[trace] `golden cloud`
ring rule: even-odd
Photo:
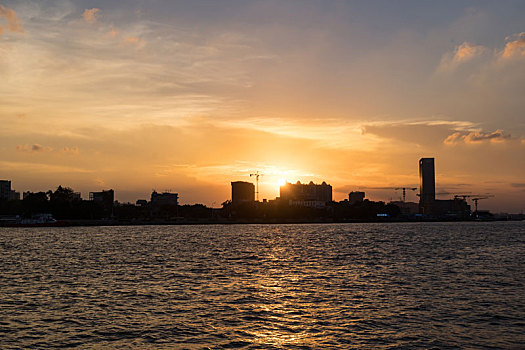
[[[475,45],[464,41],[461,45],[456,46],[453,52],[449,52],[443,55],[438,70],[442,71],[446,71],[455,69],[459,65],[465,63],[471,60],[484,54],[488,49],[481,45]]]
[[[465,42],[460,45],[456,47],[455,52],[453,59],[456,62],[460,63],[468,61],[482,54],[487,49],[481,45],[474,45],[470,43]]]
[[[97,21],[97,13],[101,10],[98,8],[94,8],[90,9],[85,9],[84,14],[83,12],[82,16],[86,22],[91,23],[93,23]]]
[[[525,32],[522,32],[506,38],[507,42],[503,51],[502,56],[505,58],[509,58],[517,56],[525,56]]]
[[[133,37],[126,37],[123,39],[123,43],[127,45],[131,45],[136,47],[140,49],[141,48],[145,46],[146,42],[143,38]]]
[[[24,33],[24,31],[23,27],[21,23],[18,19],[17,15],[15,11],[9,8],[0,5],[0,18],[4,17],[5,18],[7,19],[8,24],[6,27],[0,26],[0,34],[2,34],[4,30],[5,29],[10,30],[8,31],[15,32]]]
[[[496,131],[490,132],[477,131],[467,132],[455,132],[447,137],[443,142],[444,144],[449,145],[454,145],[460,143],[475,144],[485,142],[497,143],[501,143],[511,139],[511,134],[504,134],[503,130],[497,129]]]

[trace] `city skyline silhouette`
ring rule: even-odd
[[[183,2],[158,1],[151,5],[141,1],[101,4],[78,0],[50,3],[4,0],[0,14],[0,72],[3,83],[0,87],[0,178],[13,180],[16,189],[35,191],[66,185],[84,193],[112,187],[122,202],[149,195],[152,188],[185,193],[182,202],[212,205],[228,197],[228,182],[249,179],[249,174],[260,170],[260,199],[278,196],[278,181],[329,182],[334,188],[334,199],[343,200],[352,189],[365,189],[374,200],[399,199],[398,193],[378,188],[416,186],[417,170],[413,163],[423,156],[439,159],[437,175],[442,192],[495,194],[483,203],[489,210],[519,212],[525,205],[525,138],[523,88],[525,77],[525,30],[520,19],[524,4],[512,0],[499,4],[473,2],[436,4],[405,1],[398,6],[390,2],[286,2],[269,4],[263,1]]]

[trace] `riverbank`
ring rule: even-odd
[[[373,220],[344,220],[312,219],[309,220],[305,219],[267,220],[217,219],[181,219],[172,220],[114,220],[110,219],[96,220],[61,220],[62,226],[135,226],[158,225],[230,225],[253,224],[324,224],[351,223],[396,223],[419,222],[458,222],[503,221],[523,221],[523,218],[519,219],[503,218],[496,218],[489,220],[447,220],[432,218],[420,218],[416,219],[404,218],[384,218]],[[3,225],[3,227],[14,227],[11,225]]]

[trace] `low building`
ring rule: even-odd
[[[432,209],[435,216],[440,216],[461,218],[466,218],[470,216],[471,212],[470,204],[469,206],[464,198],[456,198],[455,199],[445,200],[434,200]]]
[[[89,199],[94,202],[100,203],[103,206],[104,210],[108,210],[111,211],[113,207],[114,201],[114,192],[111,188],[110,190],[104,190],[100,192],[90,192],[89,195]]]
[[[289,205],[295,206],[324,207],[328,203],[332,201],[332,186],[324,182],[321,184],[315,184],[311,182],[308,184],[302,184],[299,180],[296,184],[287,183],[280,187],[280,199],[289,203]]]
[[[350,205],[352,205],[363,202],[365,197],[365,192],[357,191],[353,191],[349,193],[349,201]]]
[[[178,193],[174,193],[166,192],[160,193],[153,191],[151,195],[151,199],[149,207],[150,213],[154,218],[161,218],[170,220],[178,218],[178,212],[179,208],[178,203]]]
[[[395,205],[400,208],[401,214],[407,216],[411,215],[415,215],[419,213],[419,204],[414,202],[394,201],[392,201],[388,204],[392,204]]]
[[[151,205],[154,206],[174,206],[178,205],[178,193],[173,193],[167,192],[159,193],[155,191],[153,191],[151,195]]]
[[[293,207],[301,207],[320,208],[325,208],[327,203],[328,202],[322,201],[317,201],[313,200],[309,201],[297,201],[289,200],[288,204]]]
[[[135,204],[137,205],[135,206],[139,206],[143,207],[147,206],[148,202],[146,201],[148,200],[140,199],[138,200],[137,200]]]
[[[11,187],[11,181],[7,180],[0,180],[0,200],[10,201],[13,200],[20,200],[20,192],[14,191]]]
[[[232,200],[232,205],[237,205],[249,202],[255,202],[255,187],[253,183],[241,181],[237,181],[235,182],[231,182]]]

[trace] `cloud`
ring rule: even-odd
[[[112,37],[115,37],[120,33],[113,27],[112,26],[110,32],[109,30],[107,34]]]
[[[118,38],[123,44],[127,45],[131,45],[140,48],[144,47],[145,43],[144,38],[133,36],[126,36],[125,34],[118,30],[112,25],[110,30],[105,33],[112,38]],[[91,24],[97,22],[100,9],[98,8],[93,8],[89,9],[85,9],[82,16],[86,22]]]
[[[78,147],[66,147],[62,148],[61,152],[67,154],[76,155],[80,152],[79,151]]]
[[[506,43],[503,49],[493,48],[489,48],[482,45],[476,45],[468,42],[464,42],[456,47],[453,51],[447,52],[443,55],[437,70],[439,72],[443,72],[452,71],[464,64],[479,58],[484,58],[481,62],[492,64],[508,59],[525,57],[525,32],[521,32],[509,36],[505,38]]]
[[[511,187],[518,188],[525,188],[525,183],[511,183],[511,185],[510,183]]]
[[[475,45],[465,42],[460,45],[456,47],[455,53],[453,57],[454,62],[461,63],[466,62],[482,54],[487,49],[483,46],[479,45]]]
[[[15,11],[9,8],[0,5],[0,18],[4,17],[7,19],[8,25],[6,26],[0,26],[0,36],[3,32],[5,28],[6,29],[12,32],[15,32],[24,33],[24,31],[23,27],[21,23],[18,19],[17,15]]]
[[[131,36],[127,36],[123,33],[112,26],[110,30],[107,33],[108,36],[112,38],[116,38],[120,40],[123,44],[140,48],[144,47],[146,43],[145,39],[142,37]]]
[[[101,10],[98,8],[94,8],[90,9],[85,9],[84,14],[83,12],[82,16],[86,22],[91,23],[93,23],[97,21],[97,13]]]
[[[511,139],[511,134],[505,134],[502,130],[498,129],[496,131],[490,132],[477,131],[467,132],[457,131],[447,137],[443,142],[444,144],[449,145],[454,145],[460,143],[464,143],[473,144],[485,142],[497,143],[501,143]]]
[[[31,145],[29,144],[17,145],[15,149],[19,152],[28,153],[45,153],[60,154],[72,156],[75,156],[79,154],[79,147],[72,147],[54,148],[47,146],[43,146],[40,144],[36,143]]]
[[[396,140],[395,145],[409,145],[410,149],[415,150],[414,146],[419,147],[423,147],[430,146],[434,147],[442,144],[444,138],[454,132],[464,132],[473,130],[475,124],[468,121],[428,120],[417,120],[413,121],[407,120],[401,120],[398,121],[370,122],[361,126],[361,133],[364,135],[375,135],[382,139],[387,140],[392,144],[391,140]]]
[[[481,45],[475,45],[464,41],[461,45],[456,46],[453,52],[448,52],[443,55],[440,64],[438,68],[439,71],[447,71],[452,70],[456,68],[460,65],[476,58],[485,54],[488,50],[487,48]]]
[[[129,37],[125,39],[126,42],[130,43],[134,44],[132,43],[137,43],[139,40],[139,38],[133,37]]]
[[[133,37],[126,37],[123,39],[123,43],[127,45],[131,45],[135,46],[140,49],[141,48],[146,44],[145,40],[143,38]]]
[[[26,144],[24,145],[17,145],[16,148],[17,151],[31,153],[48,152],[54,150],[50,147],[46,147],[39,144],[35,144],[31,145]]]
[[[521,56],[525,56],[525,32],[520,32],[522,33],[515,34],[511,36],[506,38],[507,42],[503,51],[501,55],[505,58],[517,57]]]

